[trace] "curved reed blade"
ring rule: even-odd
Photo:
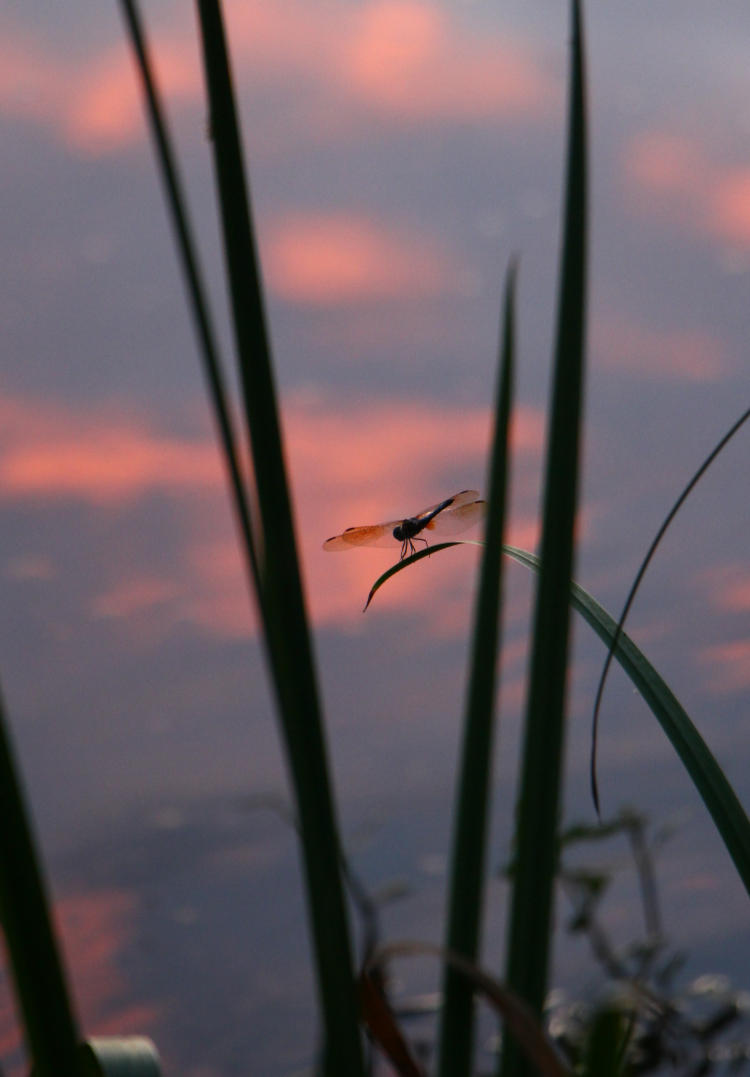
[[[675,749],[711,816],[747,891],[750,896],[750,821],[723,771],[695,726],[664,680],[626,633],[593,597],[574,582],[571,586],[570,601],[609,648],[651,710]],[[507,545],[504,552],[535,572],[540,570],[540,559],[533,554]]]
[[[367,610],[374,596],[384,583],[396,574],[422,559],[449,548],[464,545],[484,545],[480,540],[454,540],[437,544],[421,549],[397,562],[384,572],[375,582],[370,589],[363,612]]]
[[[574,1077],[560,1058],[555,1048],[547,1037],[541,1022],[517,994],[486,972],[475,962],[448,948],[415,941],[397,941],[378,948],[367,962],[363,976],[379,970],[394,957],[432,955],[463,978],[473,993],[481,996],[498,1014],[517,1040],[536,1077]]]
[[[716,458],[750,416],[749,407],[719,441],[686,485],[670,510],[656,534],[639,568],[626,598],[598,683],[592,717],[590,767],[590,784],[593,801],[598,815],[600,815],[600,803],[596,770],[599,717],[606,680],[620,633],[622,632],[628,614],[647,569],[668,528],[691,492]]]

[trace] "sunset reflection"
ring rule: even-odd
[[[209,632],[241,637],[253,630],[254,612],[247,595],[240,554],[231,525],[228,495],[216,444],[208,431],[191,440],[163,437],[148,426],[105,411],[99,415],[7,398],[2,406],[8,418],[0,467],[0,503],[29,503],[32,513],[53,502],[85,503],[103,514],[119,512],[155,493],[181,502],[182,531],[173,535],[169,570],[156,577],[146,567],[109,562],[106,587],[90,596],[90,614],[104,621],[137,620],[142,615],[166,624],[185,618]],[[320,543],[335,527],[407,512],[440,493],[441,476],[450,469],[456,482],[483,479],[490,421],[487,409],[386,401],[341,406],[291,401],[284,414],[291,477],[297,496],[298,535],[304,563],[308,568],[312,619],[321,624],[352,620],[359,612],[375,571],[393,559],[390,551],[366,552],[350,564],[330,564],[320,557]],[[515,416],[512,438],[519,462],[533,464],[540,457],[543,435],[542,413],[524,407]],[[386,607],[415,605],[431,586],[429,572],[416,573],[408,585],[395,586],[382,600]],[[467,569],[448,557],[440,566],[447,579],[457,579]],[[513,526],[517,542],[536,534],[534,519]],[[218,510],[221,527],[205,527]]]
[[[194,1077],[241,1077],[249,1059],[264,1077],[312,1071],[318,1039],[288,774],[273,692],[135,71],[117,5],[16,5],[0,14],[0,120],[3,124],[0,427],[0,678],[56,904],[85,1033],[147,1033],[165,1048],[170,1070]],[[518,258],[517,348],[508,541],[537,550],[557,297],[569,31],[566,6],[420,0],[228,1],[225,7],[301,568],[344,846],[372,894],[405,879],[404,894],[384,911],[385,934],[440,939],[445,878],[421,865],[446,863],[481,549],[468,544],[422,560],[388,581],[363,614],[369,587],[399,556],[399,547],[328,554],[321,543],[346,528],[399,518],[466,488],[486,495],[504,272]],[[750,9],[686,5],[621,3],[585,6],[590,56],[591,214],[588,352],[575,578],[616,616],[648,545],[679,491],[747,403],[747,326],[750,283],[750,142],[745,75]],[[747,430],[743,428],[693,493],[651,563],[626,627],[707,737],[747,805],[750,581],[746,484]],[[619,669],[613,669],[602,708],[600,782],[613,809],[627,803],[676,835],[656,865],[675,946],[746,981],[750,918],[745,894],[668,742]],[[242,412],[218,220],[203,70],[192,5],[143,2],[142,11],[178,156],[235,414]],[[536,577],[507,561],[491,871],[509,858]],[[588,792],[589,719],[604,648],[577,618],[571,647],[566,822],[596,823]],[[499,969],[507,887],[493,874],[486,949],[488,966]],[[22,1072],[13,1007],[0,995],[0,1066]],[[556,966],[576,984],[587,958],[566,952]]]
[[[547,120],[557,90],[527,41],[507,41],[498,33],[491,42],[463,27],[460,15],[419,0],[381,0],[356,10],[343,3],[333,3],[313,15],[301,0],[286,0],[271,7],[258,1],[227,3],[227,15],[242,85],[281,84],[289,78],[307,83],[344,118],[354,110],[375,109],[403,121],[496,116]],[[117,152],[141,138],[142,110],[131,59],[122,41],[97,48],[70,62],[29,33],[11,26],[4,39],[0,80],[0,112],[47,125],[75,149],[94,154]],[[171,19],[153,30],[153,47],[161,89],[171,102],[201,108],[202,72],[191,25]]]
[[[712,157],[708,147],[693,139],[651,132],[634,139],[626,153],[626,172],[642,209],[647,209],[647,199],[670,219],[683,228],[744,248],[750,243],[750,169],[744,164],[737,166]]]
[[[93,1036],[148,1035],[157,1025],[160,1015],[158,1006],[132,1000],[132,987],[124,973],[126,951],[134,943],[138,900],[134,894],[121,891],[92,891],[64,896],[54,910],[69,974],[78,1020],[86,1038]],[[9,992],[3,990],[0,1000],[0,1050],[5,1059],[14,1058],[8,1072],[15,1077],[25,1071],[19,1057],[24,1043],[16,1021],[15,1007],[10,1004]]]

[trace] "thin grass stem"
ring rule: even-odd
[[[140,79],[164,187],[167,206],[170,214],[202,360],[203,368],[216,422],[223,456],[229,479],[235,513],[241,533],[248,571],[260,601],[262,597],[254,528],[240,464],[235,430],[210,311],[179,172],[157,86],[156,78],[136,0],[121,0],[121,5]]]

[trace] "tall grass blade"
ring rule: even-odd
[[[611,650],[656,718],[675,749],[705,804],[734,863],[739,876],[750,897],[750,821],[720,766],[684,709],[659,674],[626,633],[593,597],[576,583],[571,583],[570,602]],[[504,550],[511,557],[535,571],[540,571],[540,559],[533,554],[507,545]]]
[[[217,425],[223,457],[225,462],[248,569],[256,590],[260,594],[259,569],[250,510],[239,461],[236,436],[210,312],[188,216],[183,189],[162,106],[142,24],[135,0],[121,0],[123,14],[141,83],[170,215],[180,258],[207,384]]]
[[[54,934],[46,892],[10,741],[2,698],[0,693],[0,873],[0,916],[18,1002],[24,1024],[28,1048],[37,1077],[53,1077],[75,1073],[78,1033],[60,956]]]
[[[285,746],[297,807],[320,1002],[325,1033],[323,1071],[330,1077],[358,1077],[364,1071],[355,992],[351,948],[340,868],[340,853],[317,686],[299,568],[254,234],[221,9],[217,0],[197,0],[224,244],[245,414],[249,432],[261,527],[262,547],[259,551],[261,603]]]
[[[514,368],[514,321],[516,266],[511,266],[506,284],[493,443],[491,447],[485,539],[476,604],[473,643],[460,772],[458,781],[449,888],[446,948],[475,962],[478,956],[481,924],[492,750],[502,584],[502,544],[505,525],[509,464],[509,428]],[[438,1077],[461,1077],[472,1072],[473,1038],[473,992],[470,982],[449,964],[444,971],[443,999],[438,1062]]]
[[[506,980],[510,989],[520,995],[536,1014],[541,1014],[547,986],[564,734],[564,717],[569,628],[569,592],[572,573],[583,386],[587,227],[586,222],[586,136],[583,44],[580,5],[572,0],[573,39],[568,138],[568,155],[555,362],[545,479],[541,551],[541,569],[537,591],[517,822],[514,877],[509,925]],[[531,1072],[512,1038],[505,1036],[500,1069],[504,1077],[517,1077]]]
[[[646,571],[668,528],[691,492],[719,454],[750,416],[750,407],[740,417],[719,441],[686,485],[670,510],[656,534],[636,574],[617,623],[617,628],[604,663],[597,688],[592,719],[590,770],[590,782],[592,796],[597,813],[600,814],[600,803],[596,770],[599,716],[606,680],[619,636]]]

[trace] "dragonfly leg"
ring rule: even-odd
[[[427,540],[420,536],[415,536],[413,537],[408,537],[403,540],[401,549],[400,560],[406,559],[407,553],[410,555],[417,552],[414,544],[416,541],[420,541],[424,543],[426,548],[428,545]]]

